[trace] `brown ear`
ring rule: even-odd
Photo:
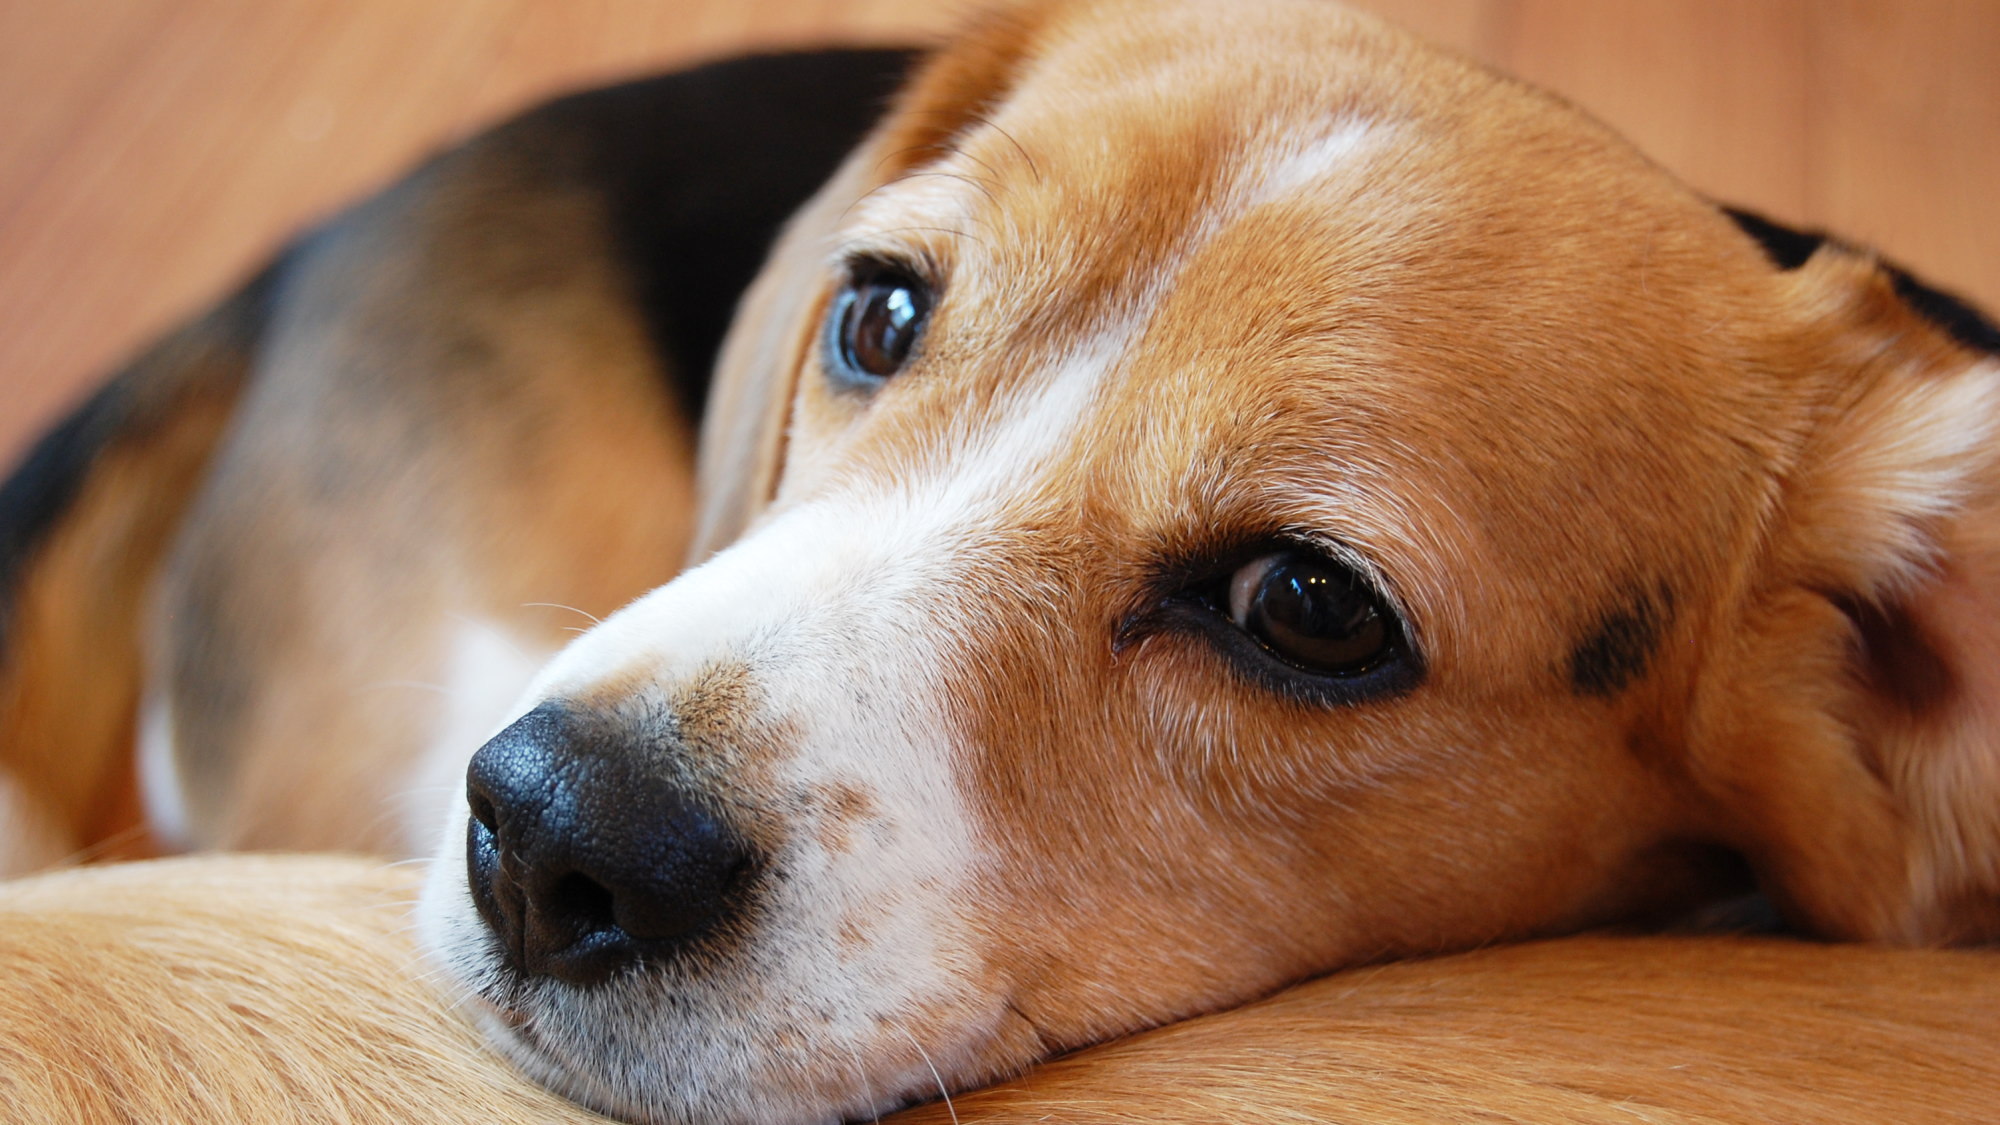
[[[758,277],[744,295],[720,353],[702,429],[699,461],[700,509],[688,562],[695,564],[729,544],[772,500],[785,463],[785,437],[797,375],[813,346],[826,289],[832,234],[849,208],[866,193],[933,160],[1007,92],[1047,4],[1029,2],[985,15],[955,38],[952,47],[932,57],[917,72],[883,122],[787,226]]]
[[[1833,936],[1928,942],[2000,937],[2000,360],[1991,352],[2000,333],[1968,306],[1858,252],[1828,246],[1786,276],[1806,325],[1777,366],[1801,373],[1793,463],[1781,467],[1762,573],[1749,580],[1745,615],[1707,672],[1696,717],[1696,763],[1771,892],[1797,923]]]

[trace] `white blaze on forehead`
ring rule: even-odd
[[[1232,204],[1239,216],[1266,204],[1293,199],[1324,183],[1337,172],[1353,169],[1358,159],[1372,151],[1383,151],[1391,128],[1357,118],[1344,117],[1328,122],[1321,131],[1282,132],[1266,141],[1267,147],[1259,159],[1246,163],[1236,181]]]
[[[1386,150],[1394,128],[1351,116],[1316,123],[1272,122],[1260,137],[1246,143],[1247,155],[1229,164],[1222,172],[1214,202],[1161,257],[1148,277],[1136,279],[1135,293],[1121,314],[1123,325],[1106,333],[1135,341],[1202,252],[1242,220],[1269,205],[1298,200],[1326,187],[1336,175],[1353,176],[1366,169],[1369,156]]]

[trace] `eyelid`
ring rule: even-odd
[[[1421,666],[1428,666],[1427,648],[1420,625],[1395,584],[1368,555],[1344,541],[1316,531],[1291,527],[1215,540],[1215,547],[1176,553],[1176,557],[1155,567],[1144,598],[1122,617],[1113,646],[1119,649],[1153,630],[1154,620],[1164,607],[1183,600],[1190,591],[1209,589],[1214,610],[1230,618],[1228,585],[1242,568],[1265,556],[1292,550],[1321,555],[1353,571],[1396,621],[1406,651]]]
[[[920,283],[930,291],[933,301],[942,292],[945,273],[941,263],[933,256],[919,247],[855,244],[841,248],[830,259],[832,272],[837,280],[836,288],[853,285],[876,274],[900,274]]]

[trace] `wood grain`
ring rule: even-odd
[[[11,462],[27,439],[137,346],[208,301],[300,227],[391,177],[426,150],[553,91],[754,47],[907,40],[939,34],[969,5],[916,0],[0,0],[0,302],[0,459]],[[1978,0],[1367,0],[1362,3],[1439,42],[1556,89],[1609,121],[1699,188],[1793,221],[1826,226],[1877,244],[1937,282],[2000,305],[2000,228],[1989,201],[2000,176],[2000,2]]]

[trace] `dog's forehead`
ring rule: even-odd
[[[1413,46],[1369,22],[1313,5],[1230,24],[1212,7],[1171,11],[1218,25],[1206,38],[1154,21],[1121,34],[1055,35],[991,105],[852,209],[849,244],[944,263],[934,384],[912,394],[933,408],[901,415],[932,449],[964,449],[965,435],[1021,413],[991,406],[1052,395],[1065,405],[1034,422],[1032,452],[1051,466],[1014,465],[1023,504],[1043,485],[1067,502],[1099,492],[1125,525],[1215,522],[1230,503],[1268,524],[1305,525],[1359,543],[1434,591],[1460,589],[1471,574],[1518,586],[1499,600],[1597,603],[1623,589],[1652,587],[1740,529],[1733,517],[1763,439],[1740,379],[1767,270],[1720,215],[1597,124],[1548,96]],[[1591,560],[1562,584],[1544,581],[1551,557]]]

